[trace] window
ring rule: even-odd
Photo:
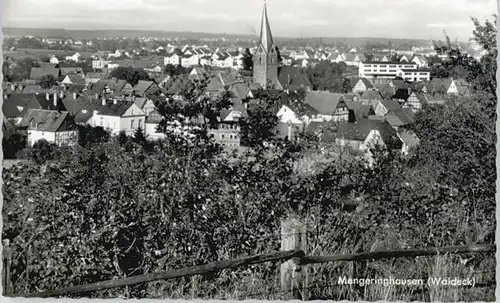
[[[221,139],[224,139],[225,135],[224,137],[224,134],[221,134]]]
[[[37,125],[36,121],[32,120],[30,124],[31,128],[33,129],[37,129]]]
[[[134,129],[135,127],[135,121],[133,120],[131,120],[131,128]]]
[[[138,127],[141,127],[142,129],[142,119],[139,119],[138,122]]]

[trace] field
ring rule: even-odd
[[[13,51],[3,51],[4,58],[8,56],[13,58],[15,60],[23,59],[24,58],[33,57],[37,59],[41,59],[48,56],[52,55],[61,56],[69,56],[73,55],[76,51],[53,50],[49,49],[18,49]],[[79,52],[83,58],[89,58],[93,53],[89,52]]]

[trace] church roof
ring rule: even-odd
[[[272,36],[269,22],[267,14],[267,7],[265,3],[264,5],[261,23],[261,30],[260,34],[259,45],[263,45],[265,52],[269,52],[273,46],[273,40]]]

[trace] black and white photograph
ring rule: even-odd
[[[497,5],[496,0],[24,0],[2,0],[2,239],[1,286],[3,299],[15,302],[21,298],[78,299],[249,300],[455,302],[496,301],[496,231]]]

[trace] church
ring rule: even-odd
[[[261,22],[261,27],[259,41],[257,45],[257,49],[253,56],[253,82],[260,85],[263,89],[296,90],[302,88],[308,90],[312,87],[309,80],[305,74],[301,72],[299,68],[288,66],[280,66],[279,57],[278,59],[279,50],[273,40],[271,29],[268,17],[266,4],[264,3]]]

